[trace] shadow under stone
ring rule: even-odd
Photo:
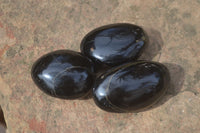
[[[147,34],[149,41],[149,43],[147,45],[145,49],[139,58],[139,60],[151,60],[156,56],[159,54],[159,58],[161,54],[161,50],[164,44],[162,38],[161,33],[158,31],[154,29],[150,28],[144,28],[144,29]]]
[[[6,129],[7,127],[4,117],[3,111],[2,110],[0,106],[0,133],[6,133]]]

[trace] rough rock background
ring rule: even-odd
[[[0,0],[0,104],[4,112],[8,133],[87,133],[187,133],[200,133],[200,34],[200,0],[132,0],[58,0]],[[107,24],[125,22],[140,25],[147,31],[150,39],[150,44],[141,59],[149,59],[165,63],[171,72],[172,84],[166,96],[153,108],[144,112],[123,114],[109,113],[103,111],[98,108],[91,99],[85,100],[62,100],[50,97],[43,93],[36,87],[31,78],[30,71],[33,62],[42,55],[51,51],[61,49],[70,49],[79,51],[79,45],[84,35],[94,28]]]

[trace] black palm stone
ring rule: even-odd
[[[42,91],[51,96],[60,98],[65,99],[72,99],[84,97],[91,89],[94,80],[92,72],[94,71],[93,64],[90,59],[89,59],[85,57],[80,53],[68,50],[59,50],[47,54],[38,59],[35,63],[32,68],[31,75],[32,73],[32,78],[35,83]]]
[[[152,105],[162,97],[165,93],[169,86],[170,82],[170,78],[168,70],[163,64],[155,62],[149,61],[138,61],[136,62],[128,63],[112,69],[104,73],[97,78],[93,90],[94,100],[97,105],[102,109],[106,111],[113,112],[137,112],[146,108]]]
[[[131,24],[122,23],[120,24],[114,24],[103,26],[93,30],[86,35],[83,39],[81,43],[81,52],[86,56],[98,63],[110,66],[114,66],[119,65],[123,63],[137,59],[140,56],[148,42],[148,38],[147,36],[141,27]]]

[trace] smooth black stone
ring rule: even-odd
[[[84,97],[90,91],[94,81],[93,76],[94,67],[92,62],[91,61],[91,60],[84,56],[80,53],[68,50],[59,50],[47,54],[38,59],[33,66],[31,72],[32,78],[35,83],[42,91],[51,96],[60,98],[65,99],[72,99]]]
[[[126,62],[137,59],[140,56],[148,42],[148,38],[147,36],[141,27],[135,25],[123,23],[121,24],[113,24],[100,27],[88,33],[83,39],[81,43],[81,52],[88,57],[97,62],[98,62],[102,63],[106,65],[113,66],[119,65]]]
[[[149,61],[138,61],[136,62],[128,63],[115,68],[113,68],[99,76],[96,80],[93,90],[94,100],[97,105],[102,109],[106,111],[113,112],[138,112],[147,108],[151,106],[161,98],[165,93],[169,86],[170,82],[170,78],[168,69],[164,65],[160,63]]]

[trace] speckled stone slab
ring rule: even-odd
[[[138,0],[95,0],[91,1],[75,0],[61,0],[57,1],[53,0],[0,0],[0,104],[4,112],[8,133],[101,133],[184,133],[200,133],[200,46],[200,0],[148,0],[144,1]],[[48,96],[39,90],[33,82],[31,78],[30,72],[32,64],[42,55],[54,50],[63,49],[69,49],[79,51],[80,42],[87,33],[97,27],[108,24],[115,23],[123,23],[123,22],[142,26],[149,36],[150,43],[141,59],[145,59],[157,61],[163,63],[169,68],[173,82],[165,97],[154,108],[138,113],[124,113],[120,114],[104,112],[96,106],[91,98],[84,100],[62,100]]]

